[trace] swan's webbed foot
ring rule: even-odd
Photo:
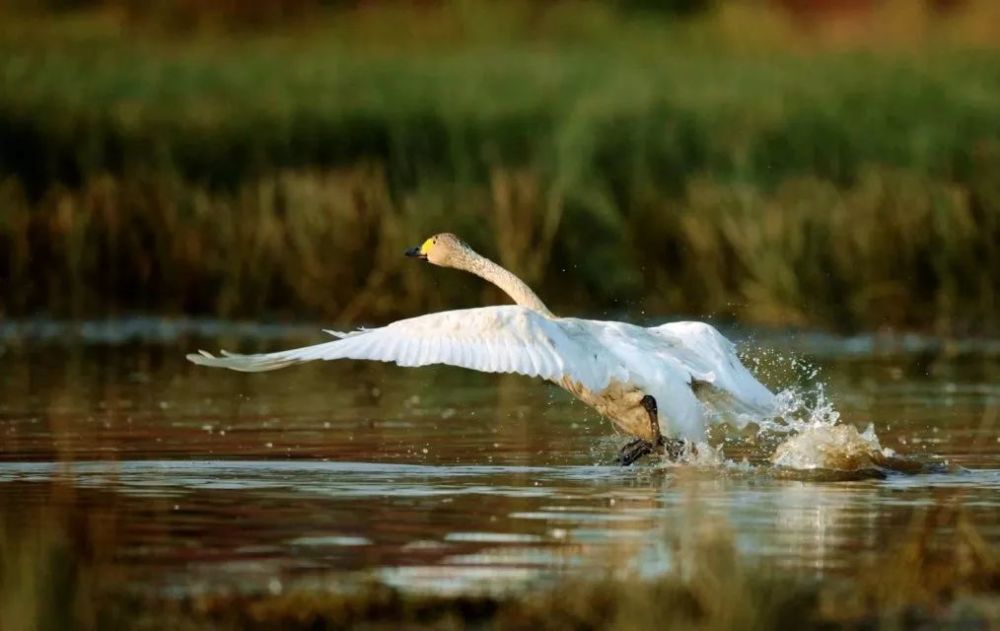
[[[643,456],[653,452],[655,448],[653,444],[643,439],[639,438],[628,443],[621,448],[618,458],[618,463],[622,466],[629,466],[639,459]]]
[[[670,461],[677,462],[685,452],[687,445],[687,440],[676,438],[661,438],[657,446],[643,439],[636,439],[623,446],[619,451],[618,462],[621,466],[629,466],[645,455],[661,450]]]
[[[687,440],[676,438],[664,438],[661,433],[658,420],[658,410],[655,398],[646,394],[639,403],[648,413],[653,442],[640,438],[635,439],[622,447],[619,453],[618,461],[621,466],[629,466],[643,456],[652,453],[657,450],[661,450],[672,461],[678,461],[685,452],[687,447]]]

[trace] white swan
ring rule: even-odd
[[[487,372],[505,372],[543,378],[562,387],[598,411],[622,431],[637,438],[622,449],[621,462],[626,465],[657,447],[676,448],[680,441],[664,441],[660,428],[672,439],[703,440],[707,419],[723,419],[742,424],[750,417],[770,414],[774,407],[774,395],[740,363],[733,344],[710,325],[699,322],[676,322],[648,328],[620,322],[555,317],[527,285],[512,273],[480,255],[453,234],[436,235],[405,253],[436,265],[464,270],[486,279],[505,291],[518,305],[485,307],[435,313],[397,321],[382,327],[343,333],[329,331],[337,340],[301,348],[265,354],[241,355],[224,352],[220,358],[203,351],[186,357],[196,364],[250,372],[265,371],[313,360],[357,359],[393,362],[400,366],[451,365]]]

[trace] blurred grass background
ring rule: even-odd
[[[567,314],[687,314],[760,324],[855,330],[895,327],[946,334],[996,334],[1000,328],[1000,5],[990,0],[714,1],[373,1],[255,0],[251,2],[6,0],[0,2],[0,316],[90,317],[138,312],[252,318],[319,318],[335,323],[378,322],[396,316],[503,300],[495,290],[457,272],[427,269],[401,257],[402,250],[437,231],[453,231],[521,275],[558,311]]]

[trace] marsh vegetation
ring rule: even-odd
[[[0,29],[0,277],[4,282],[2,312],[82,316],[129,312],[323,318],[329,321],[374,321],[426,309],[499,298],[469,279],[432,276],[404,265],[398,254],[416,239],[445,229],[455,231],[538,287],[549,302],[572,312],[676,312],[776,325],[816,325],[854,331],[889,326],[949,333],[996,333],[1000,268],[1000,80],[998,55],[980,42],[990,3],[971,3],[968,14],[918,29],[921,8],[890,15],[914,31],[869,36],[879,42],[840,50],[811,46],[786,22],[735,6],[689,22],[655,19],[590,4],[531,10],[520,4],[442,4],[429,7],[343,10],[329,18],[234,34],[209,28],[182,40],[143,21],[124,21],[113,12],[11,17]]]

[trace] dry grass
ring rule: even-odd
[[[115,515],[106,511],[85,512],[40,505],[13,508],[0,500],[0,631],[10,631],[79,628],[96,628],[109,603],[103,599],[105,586],[116,579],[112,555],[116,538]],[[55,487],[41,492],[54,498],[72,496],[72,489]]]
[[[1,628],[142,628],[405,628],[564,629],[735,629],[863,627],[882,628],[957,626],[987,628],[1000,622],[1000,563],[995,552],[968,522],[959,507],[941,507],[916,513],[911,527],[881,554],[872,557],[849,575],[836,575],[819,581],[800,578],[764,563],[747,561],[735,548],[732,536],[721,524],[704,524],[688,538],[671,542],[678,565],[659,579],[639,579],[612,564],[612,574],[605,577],[574,578],[524,594],[447,596],[406,594],[378,584],[331,591],[310,587],[292,587],[282,594],[208,595],[161,599],[131,595],[109,579],[114,576],[114,541],[106,521],[45,511],[24,513],[32,525],[13,525],[8,514],[0,531]],[[955,534],[945,541],[936,535],[942,527]]]
[[[896,628],[929,625],[987,627],[1000,621],[1000,565],[996,552],[985,543],[957,507],[940,507],[916,515],[910,529],[884,553],[861,565],[852,576],[831,577],[822,581],[804,580],[762,563],[749,562],[736,551],[731,534],[718,524],[703,524],[691,540],[672,542],[679,565],[666,575],[653,580],[621,575],[614,564],[615,577],[571,579],[550,588],[515,597],[468,596],[464,597],[409,596],[375,584],[360,592],[336,595],[294,590],[284,595],[190,602],[188,611],[194,618],[243,627],[266,628],[277,625],[304,628],[405,625],[421,628],[461,628],[470,624],[491,629],[713,629],[833,628],[838,627]],[[958,534],[948,542],[935,541],[933,535],[941,527],[953,527]]]
[[[1000,266],[1000,125],[999,57],[982,42],[997,4],[971,1],[967,11],[936,19],[923,3],[886,2],[855,38],[835,43],[786,17],[733,2],[685,23],[615,10],[601,3],[557,3],[543,12],[532,3],[442,3],[418,9],[402,5],[357,8],[303,25],[293,18],[274,31],[235,37],[209,29],[191,40],[150,34],[141,15],[123,23],[114,3],[102,11],[0,21],[0,315],[86,316],[137,310],[250,317],[316,317],[340,324],[384,319],[425,309],[497,301],[497,293],[459,275],[407,266],[397,252],[435,231],[452,230],[527,278],[549,301],[569,312],[677,312],[771,324],[804,324],[853,329],[893,326],[949,333],[995,333]]]
[[[403,250],[432,232],[451,229],[519,273],[565,313],[631,310],[698,313],[755,323],[817,325],[846,330],[887,326],[930,329],[943,334],[962,332],[995,333],[1000,267],[1000,205],[957,184],[924,179],[902,169],[866,169],[855,184],[845,188],[817,178],[793,178],[770,192],[704,177],[692,182],[681,197],[653,200],[611,226],[574,208],[564,211],[565,197],[527,172],[496,169],[486,185],[446,191],[422,187],[406,195],[395,194],[380,167],[286,172],[252,182],[231,193],[193,187],[177,179],[97,177],[79,189],[58,188],[32,204],[12,180],[0,187],[0,273],[10,290],[0,307],[11,315],[39,310],[80,316],[140,311],[244,317],[266,315],[321,318],[336,324],[370,323],[417,311],[504,301],[493,289],[455,272],[428,269],[402,257]]]

